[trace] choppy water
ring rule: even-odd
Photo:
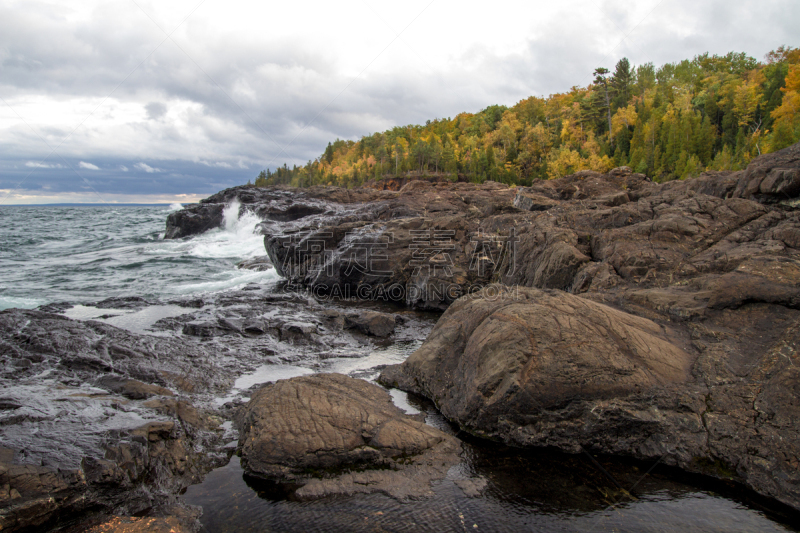
[[[278,280],[274,270],[263,272],[235,269],[237,261],[265,254],[262,236],[252,233],[258,219],[250,214],[238,219],[227,211],[225,228],[212,230],[194,238],[185,240],[163,240],[166,216],[178,206],[128,207],[48,207],[0,206],[0,310],[11,307],[33,308],[43,304],[64,301],[73,303],[90,302],[118,296],[164,297],[206,293],[229,289],[252,282],[261,283]]]
[[[627,531],[796,531],[786,522],[795,518],[765,513],[752,500],[722,486],[700,487],[697,481],[684,482],[661,466],[643,477],[647,465],[635,465],[616,459],[601,459],[606,470],[627,487],[639,481],[634,499],[623,497],[589,459],[546,451],[520,452],[481,442],[467,441],[465,459],[435,486],[432,499],[403,503],[379,494],[332,498],[311,502],[294,502],[277,487],[245,480],[236,457],[227,466],[210,473],[202,484],[188,488],[184,501],[204,507],[202,521],[205,531]],[[237,206],[226,210],[225,226],[186,240],[163,241],[166,216],[177,207],[34,207],[0,206],[0,309],[12,307],[32,308],[53,302],[92,303],[111,297],[137,296],[168,301],[171,296],[201,295],[238,288],[250,283],[269,284],[279,281],[274,271],[260,272],[236,269],[237,262],[265,254],[262,237],[253,232],[258,221],[252,214],[236,218]],[[267,365],[241,375],[223,402],[243,393],[254,384],[316,371],[334,371],[373,380],[381,365],[401,362],[423,339],[405,339],[357,357],[302,361],[294,365]],[[107,318],[108,322],[141,333],[156,319],[186,311],[164,304]],[[430,424],[453,431],[431,405],[393,390],[396,403],[410,412],[425,411]],[[109,311],[80,305],[67,312],[74,318],[93,318]],[[460,482],[482,478],[486,484],[478,494],[467,495]]]

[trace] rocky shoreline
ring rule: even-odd
[[[239,268],[274,269],[288,282],[283,291],[271,292],[257,285],[204,298],[160,302],[130,298],[97,302],[95,320],[73,320],[64,316],[72,304],[0,312],[3,395],[0,399],[0,526],[9,532],[109,524],[121,531],[146,525],[128,517],[146,514],[168,528],[197,529],[200,510],[182,504],[177,495],[237,452],[248,475],[291,485],[298,499],[379,491],[400,499],[423,497],[458,459],[459,440],[401,412],[379,386],[336,373],[326,361],[364,355],[381,343],[426,341],[403,363],[381,369],[380,382],[429,398],[447,419],[473,435],[519,447],[549,447],[662,461],[689,471],[736,482],[800,511],[800,457],[797,345],[800,328],[800,144],[756,159],[744,172],[709,173],[691,180],[657,184],[623,166],[604,175],[586,171],[526,188],[417,180],[352,190],[324,187],[303,189],[236,187],[169,215],[164,238],[183,238],[220,226],[230,206],[259,215],[267,257],[241,264]],[[285,365],[311,358],[322,373],[251,386],[239,378],[266,365]],[[158,308],[166,312],[140,332],[112,326],[106,317]],[[412,310],[445,312],[436,323]]]
[[[313,363],[324,369],[328,362],[364,357],[382,343],[407,342],[430,330],[430,319],[411,313],[392,314],[350,306],[323,305],[300,292],[279,292],[260,286],[248,286],[241,290],[166,302],[130,298],[105,300],[89,306],[102,316],[89,320],[73,320],[61,314],[74,306],[57,303],[37,310],[12,309],[0,312],[0,348],[4,362],[1,380],[4,392],[0,398],[0,521],[3,531],[82,530],[97,522],[98,531],[150,531],[162,526],[177,531],[196,531],[202,510],[183,504],[179,496],[188,486],[200,482],[208,472],[226,463],[237,450],[238,433],[233,425],[248,396],[261,387],[260,371],[296,375],[311,371],[294,365]],[[152,320],[147,329],[139,333],[111,325],[106,321],[130,314],[154,313],[156,319],[165,308],[174,316]],[[143,514],[158,520],[154,523],[128,520]]]
[[[380,187],[352,191],[317,187],[299,192],[293,201],[311,207],[322,199],[348,209],[327,208],[325,217],[276,231],[268,220],[263,226],[266,250],[281,275],[323,297],[383,298],[422,309],[448,309],[422,347],[400,366],[383,371],[381,382],[431,398],[443,414],[469,432],[519,446],[554,446],[573,452],[583,449],[661,460],[691,471],[734,480],[793,507],[800,508],[795,360],[800,318],[800,144],[755,159],[745,171],[708,173],[695,179],[658,184],[623,167],[604,175],[589,171],[515,190],[493,182],[480,185],[410,181],[394,192]],[[252,201],[264,212],[283,212],[274,196],[282,191],[254,190]],[[238,194],[228,190],[210,203],[223,201]]]

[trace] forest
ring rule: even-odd
[[[407,125],[368,135],[357,141],[339,139],[328,144],[321,156],[305,165],[262,170],[256,179],[256,186],[283,184],[299,187],[316,185],[359,186],[371,180],[400,175],[441,175],[453,180],[480,182],[492,180],[514,185],[529,185],[534,180],[557,178],[586,168],[602,172],[625,165],[660,182],[695,176],[706,170],[741,170],[757,155],[779,150],[800,140],[800,49],[784,46],[767,54],[761,62],[741,52],[719,56],[706,53],[687,60],[656,67],[651,63],[633,66],[626,57],[618,61],[614,69],[596,68],[592,84],[547,97],[528,97],[512,107],[492,105],[477,113],[461,113],[453,118],[429,120],[425,125]]]

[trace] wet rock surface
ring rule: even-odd
[[[221,420],[211,411],[191,405],[194,399],[185,394],[185,383],[192,383],[195,390],[205,393],[228,389],[227,375],[209,363],[209,355],[202,347],[187,345],[176,339],[136,335],[100,322],[77,322],[58,315],[36,311],[9,310],[0,312],[0,348],[3,360],[2,378],[4,394],[14,401],[0,415],[0,441],[7,450],[0,466],[0,485],[8,488],[0,513],[0,524],[7,531],[44,528],[72,520],[99,508],[131,515],[167,503],[183,488],[202,479],[203,474],[226,458],[214,451],[220,436],[217,428]],[[154,401],[160,406],[171,403],[175,409],[154,408]]]
[[[82,309],[96,309],[97,319],[75,320],[47,311],[13,309],[0,312],[0,383],[0,523],[4,531],[42,530],[93,523],[97,515],[110,517],[102,526],[134,531],[145,523],[124,518],[143,513],[158,520],[152,527],[170,527],[175,516],[187,531],[197,527],[196,517],[181,506],[176,496],[215,467],[225,464],[236,448],[229,445],[237,434],[228,427],[236,407],[246,400],[251,381],[239,382],[237,378],[272,367],[296,371],[337,360],[364,357],[376,348],[372,336],[357,329],[345,328],[343,317],[376,316],[392,320],[392,339],[406,343],[431,327],[408,315],[402,328],[395,328],[395,315],[319,302],[307,295],[257,286],[244,289],[166,303],[136,299],[107,300]],[[141,331],[141,319],[152,313],[151,324]],[[70,313],[71,305],[56,306],[60,312]],[[133,327],[135,331],[112,326],[109,322]],[[163,309],[177,315],[161,319]]]
[[[299,499],[313,499],[334,494],[382,492],[398,498],[420,497],[431,492],[430,483],[445,476],[450,467],[457,463],[461,448],[458,439],[424,423],[421,419],[407,415],[393,404],[388,392],[372,383],[338,374],[316,374],[268,384],[256,392],[237,418],[241,428],[239,445],[244,469],[248,474],[276,481],[303,485],[294,492]]]

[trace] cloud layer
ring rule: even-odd
[[[530,95],[546,95],[589,83],[596,66],[611,68],[624,55],[634,63],[678,61],[705,52],[743,51],[758,58],[782,44],[794,45],[800,21],[800,5],[792,0],[690,2],[685,0],[529,2],[503,0],[492,4],[431,0],[393,4],[374,1],[302,2],[279,6],[212,0],[162,3],[90,1],[64,2],[0,1],[0,145],[0,189],[24,191],[28,195],[91,191],[108,196],[131,194],[205,194],[252,179],[261,168],[304,163],[318,156],[332,138],[352,138],[397,126],[479,109],[497,103],[510,105]]]

